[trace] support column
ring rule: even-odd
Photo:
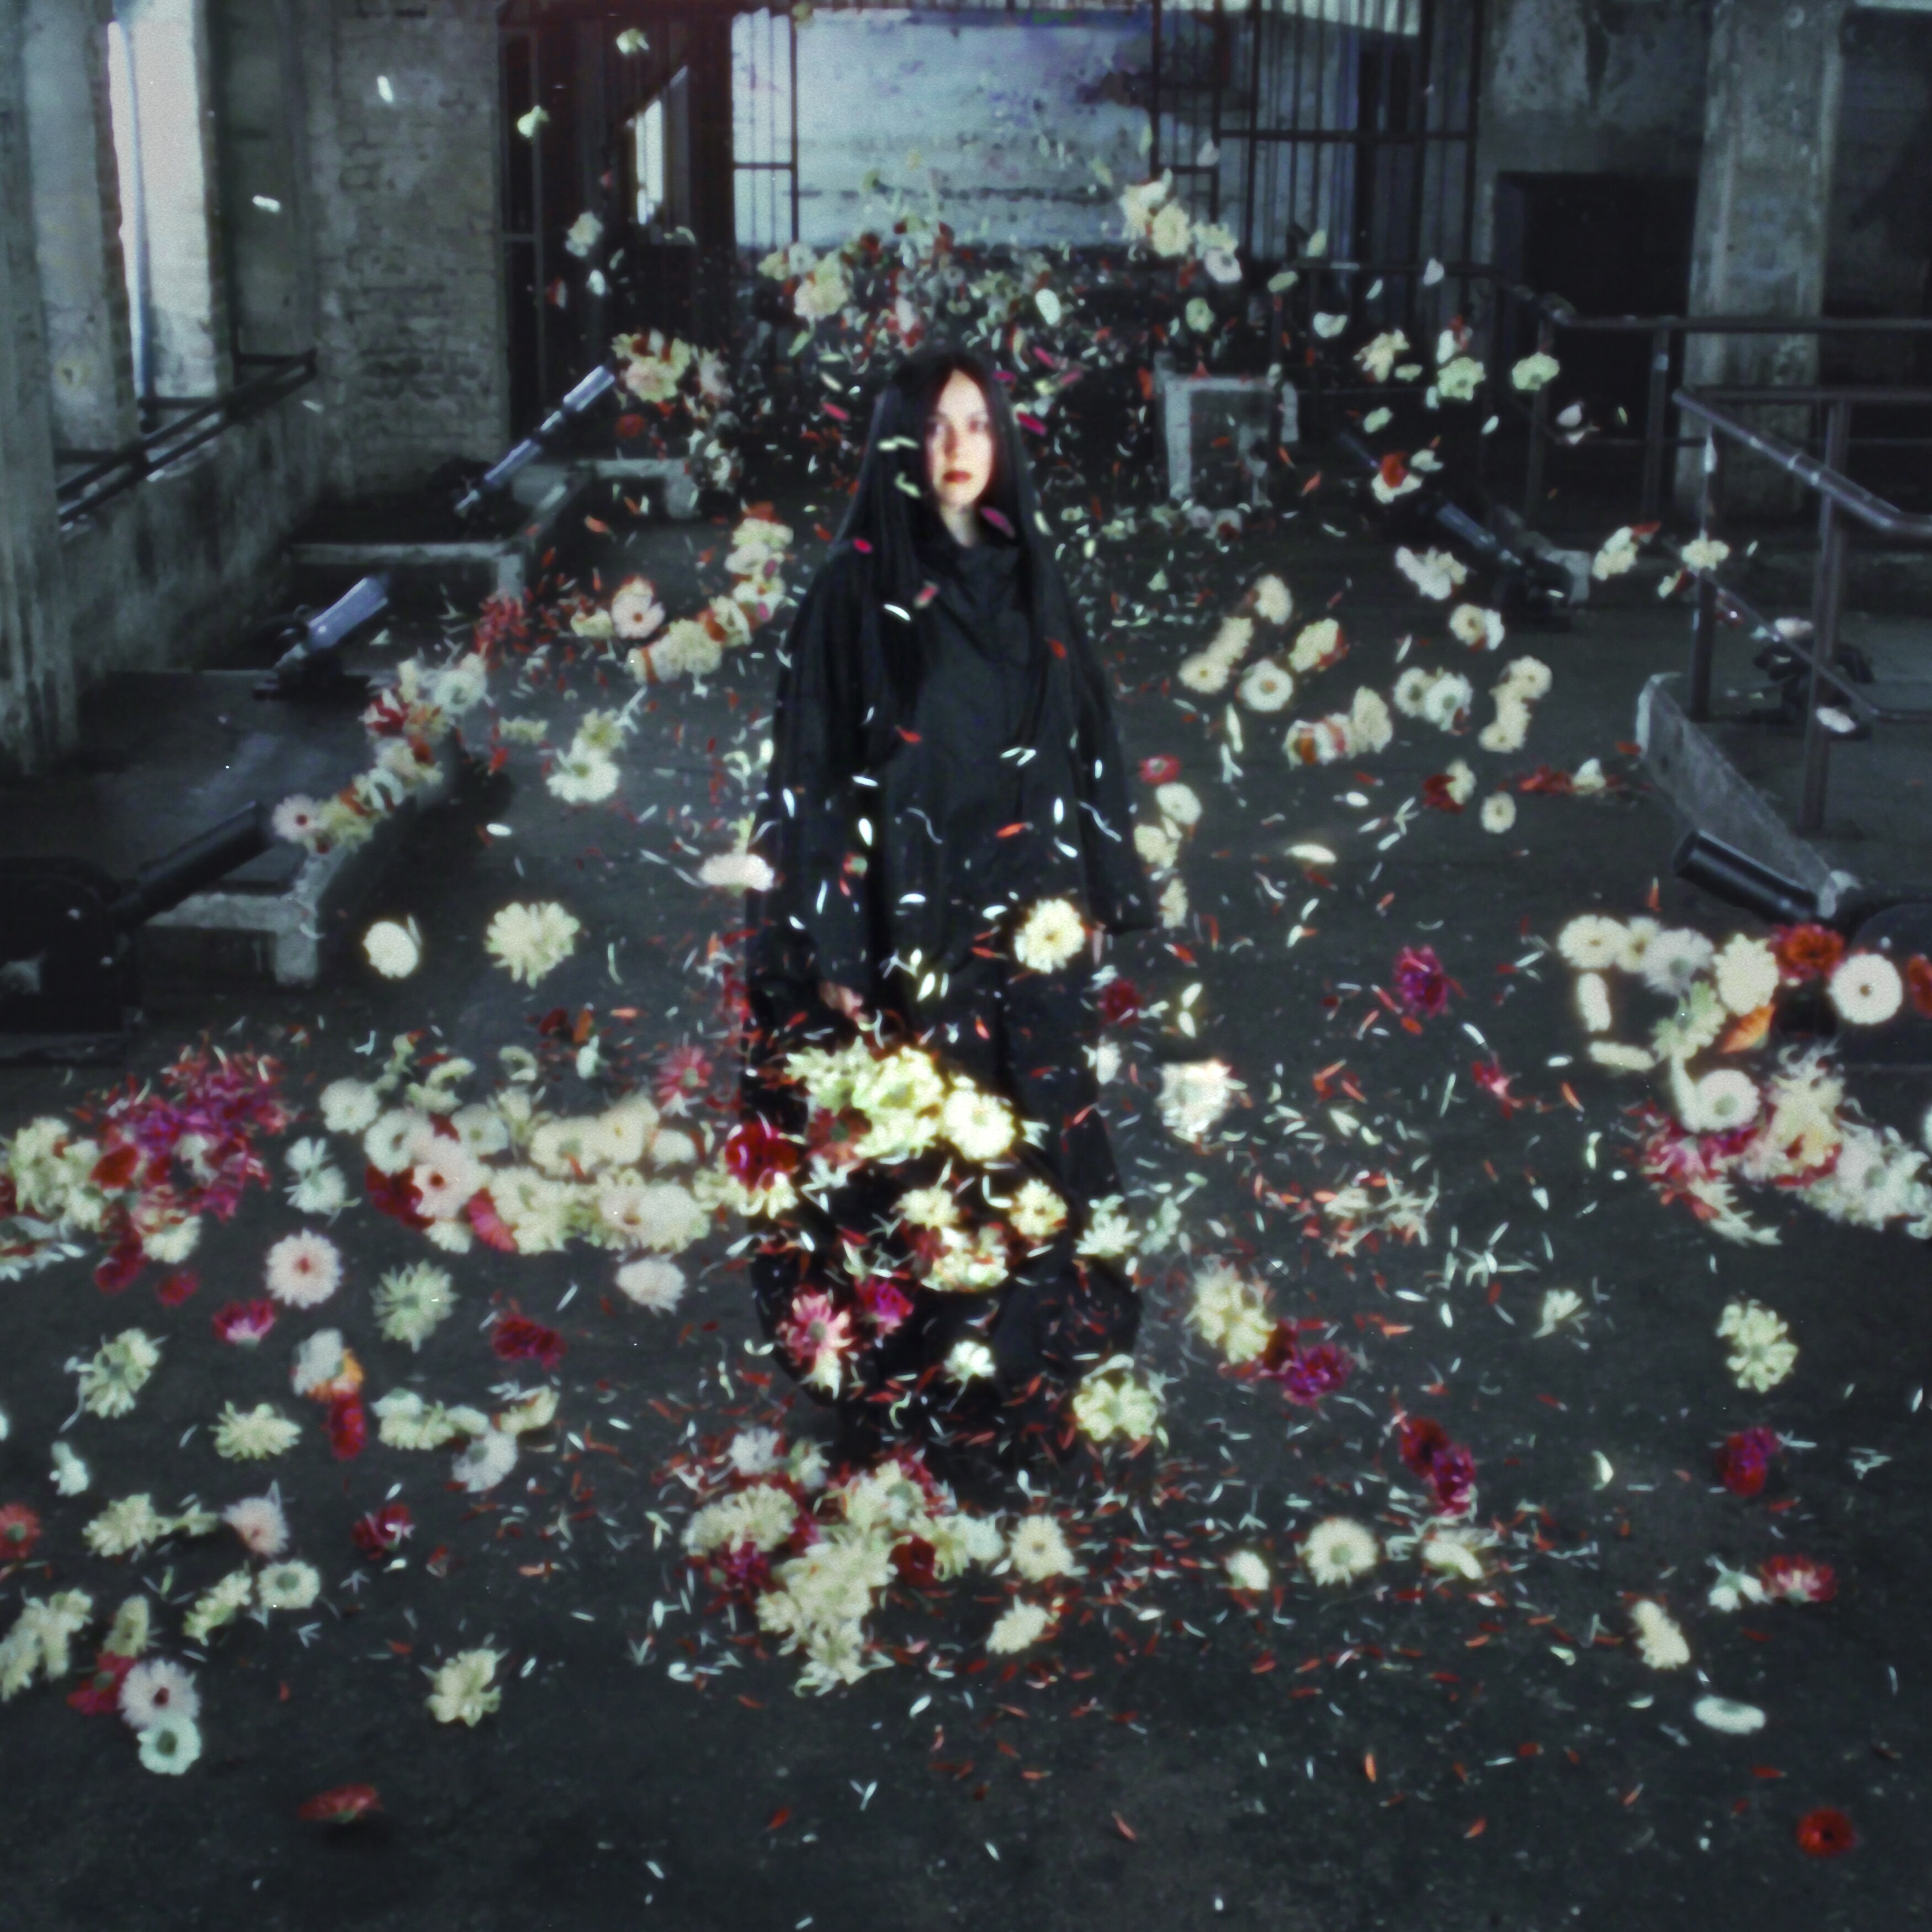
[[[56,436],[62,448],[105,451],[120,447],[136,434],[130,317],[119,237],[120,199],[108,95],[107,31],[112,0],[26,0],[23,68],[34,196],[33,210]]]
[[[24,67],[26,12],[23,0],[0,0],[0,778],[20,778],[40,771],[71,743],[75,730],[75,682],[65,627],[40,284],[37,260]]]
[[[1840,34],[1848,0],[1714,0],[1707,75],[1706,122],[1693,242],[1690,314],[1819,315],[1825,286],[1832,164],[1842,96]],[[1684,363],[1687,384],[1808,384],[1817,380],[1816,336],[1690,336]],[[1762,513],[1798,508],[1805,494],[1790,480],[1749,457],[1726,465],[1726,500],[1731,508]],[[1753,410],[1750,418],[1768,432],[1801,441],[1807,431],[1807,410]],[[1701,448],[1681,452],[1676,478],[1679,506],[1694,512],[1701,472]]]
[[[732,321],[732,288],[735,270],[735,182],[732,87],[732,10],[719,9],[687,17],[691,222],[698,256],[693,319],[694,338],[700,346],[724,349],[728,343]]]

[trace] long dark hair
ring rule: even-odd
[[[944,388],[956,371],[969,376],[985,396],[994,446],[992,471],[979,506],[995,514],[1020,550],[1018,586],[1032,632],[1033,697],[1021,732],[1029,742],[1037,726],[1054,640],[1072,652],[1078,674],[1098,674],[1090,651],[1047,636],[1048,586],[1054,586],[1076,632],[1079,623],[1047,540],[1030,464],[1004,383],[993,366],[974,350],[941,340],[926,345],[904,358],[876,398],[858,480],[836,541],[868,544],[871,579],[876,598],[908,614],[909,621],[886,613],[880,620],[886,665],[902,717],[909,716],[936,644],[934,614],[917,601],[926,572],[917,547],[944,529],[926,458],[927,429]]]

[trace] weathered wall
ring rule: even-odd
[[[1148,122],[1145,110],[1123,104],[1119,74],[1145,68],[1149,53],[1148,14],[1144,10],[1035,20],[980,14],[968,23],[896,11],[819,14],[797,34],[800,238],[820,248],[834,244],[880,218],[884,203],[861,185],[868,170],[878,170],[882,193],[898,188],[922,200],[936,187],[943,214],[963,240],[1092,244],[1121,238],[1118,190],[1145,172],[1139,141]],[[1114,186],[1102,185],[1091,165],[1097,159],[1112,170]]]
[[[1694,176],[1702,146],[1710,0],[1490,0],[1480,112],[1474,250],[1476,260],[1492,260],[1496,177],[1503,172],[1582,172]]]
[[[322,380],[316,392],[332,430],[328,482],[344,494],[408,486],[448,455],[496,456],[507,440],[508,399],[497,211],[500,139],[497,38],[494,0],[298,0],[308,92],[308,148],[316,224],[315,254]]]

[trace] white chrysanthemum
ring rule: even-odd
[[[1009,1558],[1015,1571],[1030,1582],[1043,1582],[1054,1576],[1081,1574],[1058,1520],[1045,1514],[1026,1516],[1014,1528],[1009,1541]]]
[[[1712,962],[1717,993],[1730,1012],[1741,1016],[1751,1013],[1773,1000],[1781,977],[1775,956],[1768,944],[1740,933],[1733,936],[1717,953]]]
[[[149,1378],[160,1360],[160,1345],[138,1328],[130,1328],[104,1342],[91,1359],[70,1359],[66,1366],[76,1375],[79,1399],[88,1412],[104,1418],[116,1418],[131,1412],[137,1394]]]
[[[1058,1193],[1046,1182],[1036,1179],[1028,1181],[1018,1192],[1006,1214],[1010,1223],[1022,1239],[1036,1244],[1051,1240],[1066,1224],[1066,1205]]]
[[[1393,725],[1386,701],[1372,687],[1363,686],[1356,691],[1348,714],[1350,734],[1354,750],[1364,753],[1376,753],[1385,749],[1393,738]]]
[[[1298,675],[1304,675],[1324,665],[1339,652],[1342,641],[1340,621],[1329,617],[1304,626],[1297,635],[1289,655],[1289,669]]]
[[[1692,1714],[1696,1720],[1709,1727],[1730,1735],[1748,1735],[1763,1728],[1766,1714],[1761,1708],[1740,1701],[1709,1694],[1697,1700],[1692,1707]]]
[[[422,957],[422,937],[416,920],[412,916],[402,921],[378,920],[367,930],[363,938],[364,951],[372,967],[383,976],[393,979],[408,976],[417,969]]]
[[[1224,690],[1230,680],[1233,669],[1226,658],[1208,650],[1184,659],[1176,674],[1182,685],[1200,695],[1214,695]]]
[[[752,1478],[766,1475],[780,1466],[782,1438],[774,1429],[753,1427],[741,1430],[734,1436],[728,1448],[728,1457],[736,1474]]]
[[[1582,914],[1572,919],[1558,934],[1556,944],[1559,953],[1572,967],[1594,973],[1603,973],[1619,964],[1627,935],[1623,923],[1602,914]]]
[[[1273,1578],[1266,1561],[1259,1553],[1249,1549],[1232,1552],[1223,1559],[1231,1588],[1259,1594],[1269,1589]]]
[[[686,1527],[683,1538],[687,1550],[698,1556],[748,1546],[763,1553],[769,1553],[788,1540],[798,1527],[799,1504],[787,1491],[774,1483],[759,1482],[727,1496],[695,1511]]]
[[[530,904],[513,903],[497,911],[485,934],[485,948],[516,981],[532,986],[572,954],[581,929],[581,922],[559,904],[548,902]]]
[[[1065,898],[1055,898],[1041,902],[1032,908],[1016,934],[1013,956],[1018,964],[1028,970],[1044,974],[1057,971],[1076,956],[1086,939],[1086,928],[1076,909]]]
[[[1556,358],[1540,350],[1516,362],[1511,369],[1512,385],[1518,390],[1532,393],[1552,381],[1559,372],[1560,366]]]
[[[452,1466],[452,1478],[473,1493],[485,1492],[500,1483],[515,1466],[518,1451],[514,1436],[488,1426],[473,1436],[464,1450],[454,1459]]]
[[[1291,590],[1281,578],[1270,572],[1258,579],[1254,586],[1254,607],[1258,615],[1264,621],[1277,626],[1286,624],[1292,615],[1293,605]]]
[[[638,1190],[628,1229],[638,1245],[659,1253],[679,1252],[703,1234],[710,1217],[688,1187],[674,1181],[657,1181],[644,1185]]]
[[[305,794],[286,796],[274,808],[270,824],[275,836],[286,841],[311,845],[321,836],[320,803]]]
[[[404,1106],[386,1110],[368,1126],[362,1136],[362,1150],[366,1162],[383,1174],[393,1177],[404,1173],[415,1161],[418,1132],[428,1126],[429,1117],[423,1110]]]
[[[109,1558],[137,1553],[170,1533],[174,1527],[170,1520],[154,1510],[151,1494],[142,1492],[111,1502],[82,1528],[83,1539],[95,1555]]]
[[[1437,601],[1446,601],[1468,577],[1467,568],[1450,553],[1432,548],[1418,554],[1404,547],[1397,548],[1395,561],[1399,571],[1423,596]]]
[[[1180,842],[1174,832],[1165,826],[1137,825],[1133,833],[1136,854],[1150,871],[1156,874],[1170,870],[1178,862]]]
[[[65,1497],[84,1493],[91,1485],[91,1473],[86,1462],[64,1441],[56,1441],[51,1452],[52,1464],[50,1476],[58,1493]]]
[[[1490,1532],[1474,1526],[1438,1525],[1431,1527],[1422,1539],[1417,1552],[1424,1566],[1442,1575],[1457,1576],[1470,1582],[1480,1582],[1486,1573],[1480,1552],[1494,1542]]]
[[[323,1125],[331,1134],[360,1134],[372,1126],[382,1108],[382,1100],[367,1080],[331,1080],[320,1094]]]
[[[296,1347],[291,1370],[291,1384],[296,1394],[308,1396],[341,1375],[345,1363],[344,1340],[339,1330],[325,1329],[305,1337]]]
[[[1485,799],[1480,808],[1480,822],[1485,831],[1497,836],[1508,832],[1516,824],[1516,808],[1514,797],[1508,792],[1497,792]]]
[[[1161,1402],[1156,1388],[1124,1372],[1088,1376],[1075,1391],[1072,1406],[1076,1424],[1090,1438],[1099,1442],[1117,1436],[1131,1442],[1141,1442],[1158,1436],[1163,1442],[1166,1439],[1160,1424]]]
[[[1166,882],[1159,899],[1157,909],[1162,928],[1170,930],[1185,927],[1190,916],[1189,899],[1184,881],[1178,875]]]
[[[429,1262],[419,1262],[386,1272],[380,1280],[374,1298],[380,1330],[385,1338],[418,1350],[432,1332],[454,1311],[457,1303],[452,1277],[446,1270]]]
[[[1017,1600],[1001,1614],[987,1636],[987,1649],[994,1654],[1006,1654],[1026,1649],[1046,1634],[1052,1622],[1051,1613],[1040,1606]]]
[[[1205,1341],[1238,1365],[1259,1355],[1272,1335],[1274,1326],[1265,1290],[1225,1261],[1212,1261],[1198,1270],[1193,1279],[1190,1321]]]
[[[310,1230],[284,1237],[269,1250],[265,1268],[266,1286],[272,1298],[288,1306],[308,1307],[319,1305],[334,1294],[341,1279],[341,1259],[339,1250],[324,1236]]]
[[[1578,1321],[1583,1313],[1583,1300],[1578,1291],[1567,1288],[1552,1288],[1545,1291],[1540,1307],[1539,1326],[1532,1334],[1532,1339],[1544,1339],[1556,1334],[1562,1328]]]
[[[984,1092],[968,1082],[956,1083],[947,1094],[942,1114],[942,1130],[946,1137],[967,1160],[980,1163],[997,1160],[1010,1150],[1018,1130],[1012,1112],[1004,1100]]]
[[[325,1160],[312,1166],[301,1174],[287,1191],[287,1198],[297,1212],[333,1216],[348,1204],[347,1181],[340,1170]],[[325,1142],[297,1143],[326,1148]]]
[[[1662,1670],[1677,1669],[1689,1661],[1690,1653],[1682,1630],[1662,1606],[1652,1600],[1640,1598],[1631,1605],[1630,1615],[1636,1631],[1637,1647],[1646,1664],[1654,1669]]]
[[[1505,666],[1503,676],[1492,689],[1512,691],[1527,702],[1536,702],[1546,694],[1552,683],[1552,675],[1547,665],[1534,657],[1527,656],[1514,659]]]
[[[460,1138],[439,1136],[428,1139],[427,1148],[409,1171],[417,1192],[417,1210],[431,1221],[448,1220],[461,1213],[470,1200],[488,1183],[490,1173],[464,1150]]]
[[[214,1444],[218,1454],[230,1460],[262,1460],[286,1453],[300,1436],[300,1424],[284,1418],[269,1403],[260,1403],[248,1412],[240,1412],[232,1402],[226,1403],[214,1428]]]
[[[463,1652],[440,1666],[434,1675],[432,1690],[426,1702],[433,1715],[443,1723],[461,1722],[472,1726],[500,1708],[502,1691],[491,1683],[502,1654],[488,1648]]]
[[[130,1726],[139,1732],[164,1716],[182,1718],[191,1721],[199,1716],[201,1700],[192,1675],[180,1664],[170,1659],[148,1658],[134,1664],[123,1678],[118,1695],[118,1709]]]
[[[1726,1133],[1749,1124],[1760,1112],[1761,1100],[1758,1088],[1748,1075],[1735,1068],[1708,1072],[1694,1083],[1686,1083],[1682,1111],[1683,1125],[1694,1133]]]
[[[632,643],[650,638],[662,625],[665,615],[650,579],[634,576],[620,586],[613,596],[609,611],[616,635]]]
[[[997,1372],[997,1362],[992,1350],[984,1342],[968,1337],[955,1343],[944,1360],[945,1372],[953,1379],[963,1384],[976,1380],[992,1378]]]
[[[1848,1023],[1858,1025],[1880,1025],[1894,1018],[1903,1004],[1904,988],[1902,977],[1890,959],[1875,952],[1858,951],[1850,952],[1832,972],[1828,984],[1831,1000],[1839,1016]]]
[[[1346,1585],[1369,1573],[1380,1560],[1380,1546],[1372,1532],[1360,1522],[1344,1516],[1333,1516],[1318,1522],[1308,1532],[1300,1556],[1313,1580],[1319,1585]]]
[[[230,1622],[254,1600],[254,1578],[251,1572],[244,1568],[230,1572],[199,1597],[183,1620],[183,1635],[190,1643],[205,1643],[212,1632]]]
[[[201,1228],[201,1217],[192,1216],[170,1222],[142,1232],[142,1250],[148,1259],[165,1266],[176,1266],[186,1261],[197,1247]],[[141,1222],[139,1212],[134,1216],[137,1228]]]
[[[706,886],[734,891],[769,892],[776,877],[770,865],[760,856],[745,851],[708,856],[700,865],[698,877]]]
[[[1600,972],[1586,972],[1579,975],[1575,989],[1578,1011],[1586,1031],[1593,1034],[1607,1033],[1612,1023],[1612,1015],[1606,980]]]
[[[1237,695],[1250,711],[1282,711],[1294,696],[1294,679],[1270,657],[1264,657],[1240,681],[1240,690]]]
[[[608,754],[574,744],[556,758],[546,776],[546,787],[551,794],[566,803],[584,804],[598,802],[611,796],[617,790],[622,776],[618,764]]]
[[[280,1556],[286,1546],[289,1534],[286,1517],[278,1496],[272,1494],[238,1500],[222,1512],[222,1517],[236,1532],[252,1554],[269,1560]]]
[[[1202,812],[1200,800],[1192,788],[1178,780],[1165,782],[1156,788],[1155,796],[1156,806],[1165,818],[1184,830],[1197,824]]]
[[[1241,1086],[1225,1062],[1217,1058],[1195,1063],[1172,1063],[1163,1067],[1160,1105],[1163,1123],[1168,1131],[1183,1140],[1197,1141],[1210,1130],[1228,1111]]]
[[[1732,1342],[1734,1352],[1727,1358],[1727,1366],[1740,1385],[1762,1394],[1786,1378],[1795,1365],[1798,1348],[1789,1340],[1786,1324],[1772,1311],[1749,1299],[1726,1304],[1715,1333]]]
[[[1602,581],[1626,573],[1633,568],[1637,559],[1636,542],[1632,526],[1625,526],[1617,529],[1599,549],[1592,559],[1590,573],[1594,580]]]
[[[1508,755],[1520,748],[1526,738],[1532,717],[1528,704],[1507,687],[1494,693],[1496,716],[1478,733],[1478,742],[1481,748],[1494,754]]]
[[[1640,971],[1643,980],[1654,992],[1680,998],[1689,992],[1692,982],[1707,971],[1714,953],[1712,942],[1702,934],[1688,928],[1675,928],[1655,932],[1642,949]]]
[[[1450,615],[1449,626],[1453,635],[1470,648],[1492,650],[1498,647],[1504,636],[1504,624],[1498,612],[1464,602],[1456,605]]]
[[[177,1713],[160,1716],[140,1730],[140,1758],[143,1768],[165,1774],[178,1774],[189,1769],[201,1755],[202,1740],[194,1719]]]
[[[316,1568],[306,1562],[292,1561],[268,1564],[260,1573],[257,1580],[258,1602],[264,1610],[299,1610],[312,1606],[320,1593],[321,1579]]]
[[[1406,717],[1421,718],[1429,692],[1437,680],[1438,674],[1426,666],[1414,665],[1404,670],[1398,678],[1391,694],[1395,708]]]
[[[1082,1256],[1114,1259],[1125,1252],[1134,1239],[1135,1229],[1119,1196],[1100,1197],[1088,1206],[1086,1229],[1078,1244],[1078,1252]]]
[[[1681,561],[1688,569],[1700,572],[1714,568],[1730,554],[1730,546],[1722,540],[1702,535],[1683,544],[1680,552]]]
[[[961,1219],[958,1202],[950,1190],[943,1186],[932,1186],[909,1190],[899,1198],[898,1210],[902,1221],[909,1226],[937,1231],[958,1226]]]
[[[635,1304],[656,1312],[668,1312],[675,1308],[686,1290],[685,1276],[675,1263],[660,1256],[644,1256],[626,1263],[616,1270],[616,1282],[621,1292]]]

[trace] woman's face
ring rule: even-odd
[[[964,509],[975,505],[986,489],[993,472],[994,447],[993,429],[985,397],[976,382],[963,370],[955,370],[941,392],[927,428],[926,440],[928,475],[934,493],[942,509]]]

